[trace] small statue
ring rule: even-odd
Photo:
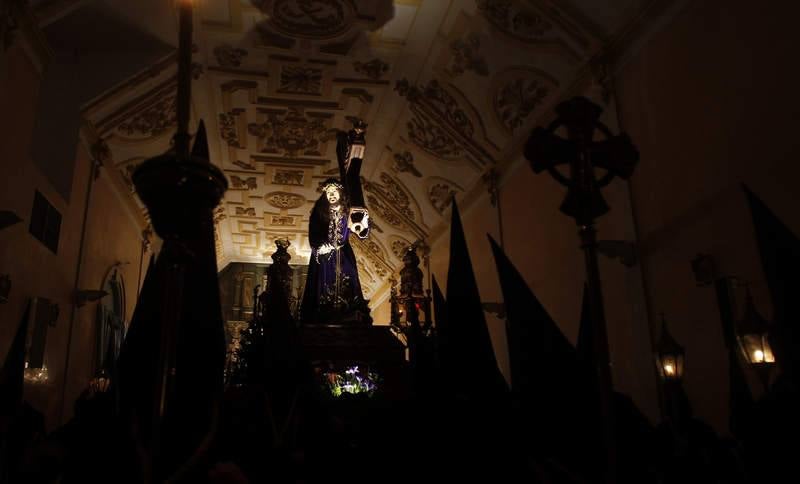
[[[416,251],[416,247],[412,244],[406,251],[403,257],[404,266],[400,272],[401,279],[400,290],[400,296],[408,297],[409,296],[420,296],[424,295],[423,284],[424,276],[423,272],[419,267],[420,260]]]

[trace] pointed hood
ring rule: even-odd
[[[206,130],[205,125],[203,120],[200,120],[197,132],[196,133],[191,155],[192,157],[210,162],[210,155]]]
[[[28,301],[20,324],[5,359],[3,367],[0,371],[0,415],[10,415],[14,413],[15,409],[23,400],[24,376],[27,337],[31,305]]]
[[[512,391],[518,410],[514,423],[532,434],[537,451],[584,475],[593,475],[599,467],[599,457],[604,455],[599,437],[600,417],[593,386],[592,374],[588,366],[578,358],[578,354],[497,243],[490,238],[507,312],[507,335],[512,376]]]
[[[584,283],[583,287],[582,302],[578,335],[576,347],[579,359],[586,362],[592,362],[592,332],[590,312],[588,297],[588,284]]]
[[[729,420],[730,430],[732,434],[741,439],[746,439],[749,432],[750,423],[755,403],[740,362],[735,348],[728,349],[729,363],[729,387],[730,411]]]
[[[130,417],[135,414],[138,421],[143,422],[142,429],[148,430],[151,415],[154,386],[154,377],[158,363],[160,336],[160,321],[158,317],[160,302],[159,296],[161,291],[158,265],[159,261],[153,255],[150,260],[135,309],[124,341],[121,348],[117,364],[119,397],[121,410]]]
[[[444,363],[450,379],[457,381],[457,392],[474,392],[473,396],[481,395],[488,396],[501,394],[507,392],[507,386],[503,377],[498,368],[492,343],[485,319],[479,291],[472,267],[457,205],[454,200],[452,204],[452,213],[451,234],[447,289],[447,300],[460,302],[447,307],[447,359]]]
[[[447,312],[446,301],[435,276],[432,276],[433,310],[435,320],[437,344],[440,353],[446,350],[447,345],[446,340],[448,336],[447,330],[448,330]]]
[[[797,324],[800,317],[800,307],[795,299],[800,292],[800,280],[797,276],[800,271],[800,240],[756,195],[745,186],[744,189],[750,208],[762,265],[771,296],[774,310],[774,318],[778,335],[773,346],[781,363],[791,367],[790,372],[796,373],[800,362],[800,329]]]
[[[507,312],[507,329],[512,377],[512,387],[517,394],[534,396],[536,388],[542,388],[544,381],[574,381],[578,368],[577,352],[527,285],[522,276],[516,269],[496,242],[490,238]]]

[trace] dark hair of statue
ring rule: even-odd
[[[312,247],[318,247],[324,244],[327,240],[327,229],[330,219],[330,211],[331,205],[323,188],[323,192],[315,203],[310,216],[310,227],[318,227],[324,230],[316,230],[310,229],[309,234],[309,241]],[[349,206],[345,191],[341,187],[339,188],[340,198],[339,202],[342,212],[345,216]],[[313,221],[318,221],[318,224],[313,223]],[[327,183],[322,186],[329,185]]]

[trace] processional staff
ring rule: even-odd
[[[559,104],[556,108],[557,117],[546,129],[539,127],[533,131],[526,144],[524,153],[536,174],[546,171],[561,184],[567,187],[567,195],[560,208],[562,212],[576,220],[585,257],[588,305],[592,324],[592,358],[604,429],[604,441],[607,453],[606,472],[606,483],[616,482],[616,449],[613,405],[614,395],[610,364],[606,323],[604,313],[602,290],[597,259],[597,245],[595,219],[610,210],[600,190],[606,186],[616,177],[626,180],[631,176],[639,158],[639,154],[626,134],[614,135],[599,119],[602,113],[602,108],[583,97],[576,97]],[[568,165],[570,174],[566,177],[557,168],[561,165]],[[562,127],[566,129],[567,139],[560,137],[555,132]],[[595,173],[595,168],[605,169],[606,173],[598,179]],[[596,141],[594,136],[598,131],[605,139]]]

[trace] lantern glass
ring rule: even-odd
[[[684,368],[685,351],[672,336],[667,329],[666,320],[662,313],[662,327],[661,338],[658,344],[656,354],[656,362],[659,373],[661,377],[664,381],[679,381],[683,378]]]
[[[682,379],[684,371],[684,355],[682,351],[677,351],[673,352],[664,352],[658,354],[657,363],[660,375],[664,381],[677,381]]]
[[[768,366],[775,363],[775,357],[769,344],[767,334],[765,333],[753,333],[740,335],[740,342],[741,348],[747,360],[751,365],[762,366]]]

